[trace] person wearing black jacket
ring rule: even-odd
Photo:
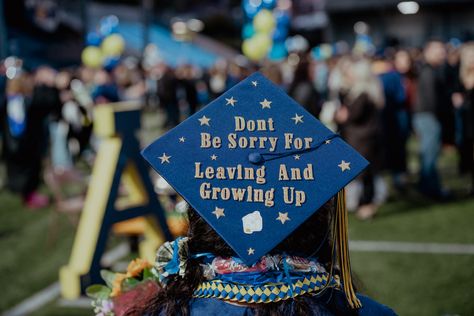
[[[474,194],[474,42],[470,42],[463,47],[461,51],[460,78],[460,97],[458,102],[453,102],[460,112],[461,116],[461,138],[458,145],[460,150],[460,156],[461,172],[470,172],[471,176],[471,194]]]
[[[198,98],[196,86],[196,81],[193,77],[193,69],[191,65],[186,65],[181,68],[181,74],[178,79],[178,83],[180,87],[184,93],[183,97],[188,106],[189,110],[189,116],[195,113],[197,109],[198,105]]]
[[[441,143],[442,127],[439,120],[438,115],[441,109],[445,106],[444,102],[448,102],[445,89],[443,85],[443,67],[446,57],[446,51],[443,43],[438,41],[432,41],[427,43],[424,52],[425,63],[422,67],[420,71],[417,90],[417,95],[414,108],[413,123],[415,131],[419,139],[420,145],[421,170],[420,171],[419,188],[422,193],[433,198],[443,198],[446,194],[442,189],[440,178],[436,167],[441,148]]]
[[[179,124],[180,113],[177,96],[177,92],[178,84],[174,71],[170,68],[166,67],[162,76],[158,81],[158,95],[160,102],[161,106],[166,110],[167,116],[166,127],[173,127]]]

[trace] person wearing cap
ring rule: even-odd
[[[344,187],[367,167],[368,162],[338,136],[324,126],[281,90],[257,72],[241,82],[217,99],[145,148],[142,154],[150,164],[188,203],[189,230],[187,236],[163,244],[158,251],[152,272],[158,277],[159,284],[134,297],[122,314],[127,315],[396,315],[391,309],[365,296],[358,294],[352,279],[349,257]]]

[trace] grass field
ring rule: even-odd
[[[361,291],[390,306],[401,315],[474,315],[474,255],[408,254],[404,253],[352,252],[353,268],[361,284]],[[4,311],[57,280],[59,267],[67,262],[69,258],[75,227],[65,215],[58,215],[50,209],[33,212],[24,209],[17,197],[3,190],[0,194],[0,283],[3,289],[0,299],[0,311]],[[448,203],[433,203],[417,195],[412,189],[405,194],[393,196],[389,202],[382,207],[377,217],[369,222],[359,222],[351,215],[350,220],[350,239],[356,240],[453,243],[474,244],[474,198],[460,198]],[[454,171],[454,160],[451,153],[447,153],[441,163],[447,182],[456,192],[465,192],[468,185],[466,179],[458,177]],[[52,315],[61,316],[91,315],[91,310],[60,307],[53,302],[32,314],[38,316]]]
[[[396,253],[364,253],[352,252],[352,260],[354,269],[363,284],[363,292],[394,308],[401,315],[474,315],[474,255],[410,254]],[[397,213],[397,203],[389,204],[384,207],[379,217],[371,223],[361,223],[354,220],[350,223],[352,239],[430,242],[474,243],[474,232],[472,225],[474,218],[474,199],[460,202],[412,209],[408,212]]]

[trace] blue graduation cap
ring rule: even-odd
[[[229,245],[247,265],[251,265],[275,247],[331,198],[337,194],[368,165],[367,161],[336,134],[332,132],[279,88],[259,73],[255,73],[235,86],[200,111],[196,113],[144,149],[142,154],[151,165],[213,228]],[[343,239],[347,242],[347,232]]]

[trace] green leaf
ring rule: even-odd
[[[106,283],[109,288],[113,288],[113,283],[115,279],[115,273],[111,271],[107,270],[101,270],[100,272],[101,276]]]
[[[107,287],[103,285],[101,285],[95,284],[97,285],[92,285],[86,288],[86,295],[91,298],[96,299],[108,299],[111,293],[111,290]]]
[[[123,291],[127,291],[132,289],[136,286],[142,282],[134,278],[128,278],[123,281],[122,286]]]
[[[143,280],[145,280],[153,278],[153,275],[150,268],[145,268],[143,271]]]

